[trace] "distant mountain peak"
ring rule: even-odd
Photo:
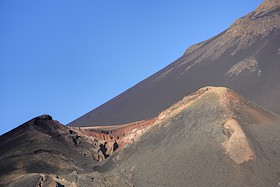
[[[278,7],[280,7],[280,1],[278,0],[265,0],[256,10],[256,12],[259,12],[268,11]]]
[[[263,35],[265,36],[274,29],[276,29],[280,28],[280,14],[279,16],[280,1],[278,0],[265,0],[256,10],[234,22],[231,26],[227,32],[232,36],[230,37],[244,37],[249,36],[250,38],[253,36]]]
[[[190,60],[195,60],[197,64],[205,61],[205,59],[209,58],[212,60],[216,60],[224,54],[228,50],[234,47],[236,48],[232,53],[233,56],[235,54],[239,51],[249,47],[256,43],[260,38],[264,38],[274,31],[280,28],[280,0],[266,0],[254,11],[238,19],[225,31],[219,35],[203,42],[193,45],[185,51],[184,56],[188,55]]]

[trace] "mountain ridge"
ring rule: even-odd
[[[112,155],[104,165],[100,167],[96,167],[97,171],[104,172],[112,171],[121,173],[128,178],[137,186],[241,186],[273,186],[278,184],[279,179],[278,175],[279,169],[277,169],[279,152],[277,145],[280,140],[277,134],[280,130],[279,116],[269,112],[229,89],[211,87],[201,88],[201,89],[180,101],[159,115],[159,123],[146,133],[137,141],[132,144],[118,154]]]

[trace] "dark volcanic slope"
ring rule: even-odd
[[[181,101],[162,113],[158,118],[158,124],[140,138],[141,139],[130,146],[118,155],[114,155],[106,164],[99,168],[99,171],[104,172],[110,170],[119,173],[123,176],[130,178],[135,186],[237,186],[278,186],[280,181],[280,150],[279,146],[280,140],[280,123],[278,117],[228,89],[208,87],[202,89]]]
[[[128,183],[114,173],[107,175],[104,181],[104,175],[94,172],[93,167],[98,164],[97,159],[102,160],[101,157],[104,157],[101,147],[106,151],[106,145],[108,141],[102,139],[95,136],[101,133],[91,133],[91,137],[82,134],[78,135],[78,129],[73,129],[62,125],[47,115],[44,115],[33,119],[5,134],[0,137],[0,186],[19,187],[50,187],[60,186],[59,183],[68,186],[111,186],[123,186]]]
[[[183,56],[165,68],[110,101],[88,113],[69,124],[71,126],[115,125],[151,118],[158,115],[161,111],[167,108],[187,95],[206,85],[220,86],[224,86],[232,89],[261,105],[279,114],[280,114],[280,75],[279,77],[280,68],[280,1],[276,0],[267,0],[253,12],[239,19],[227,30],[213,38],[193,46],[188,49]]]

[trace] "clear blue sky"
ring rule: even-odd
[[[260,4],[262,0],[217,0],[205,1],[166,0],[58,0],[0,0],[0,81],[1,87],[0,98],[1,110],[0,114],[1,120],[0,135],[10,130],[32,118],[45,113],[52,115],[54,119],[66,124],[107,101],[180,57],[188,46],[205,40],[223,31],[236,19],[252,11]]]

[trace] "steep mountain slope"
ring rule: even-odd
[[[280,101],[280,78],[279,74],[280,70],[280,1],[276,0],[265,0],[255,11],[239,19],[228,29],[222,33],[208,40],[190,47],[180,58],[165,68],[121,94],[108,102],[70,123],[69,126],[117,125],[147,119],[157,116],[160,112],[180,100],[185,96],[206,85],[220,86],[224,86],[232,89],[261,105],[279,114],[280,114],[280,106],[277,101]]]
[[[103,167],[96,168],[101,172],[113,171],[127,177],[137,186],[277,186],[280,181],[280,151],[279,147],[280,139],[279,135],[280,129],[280,124],[279,119],[276,115],[265,110],[248,100],[228,89],[208,87],[201,89],[194,94],[185,98],[181,101],[160,114],[155,126],[137,141],[119,154],[112,157]]]

